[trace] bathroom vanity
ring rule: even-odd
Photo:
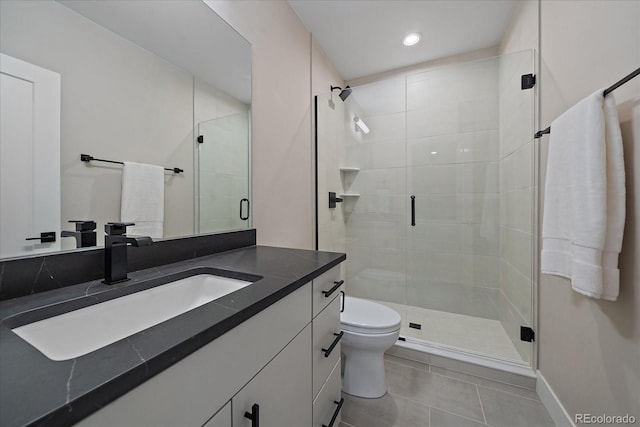
[[[341,403],[340,356],[340,263],[346,258],[344,254],[255,246],[246,247],[133,272],[124,284],[108,286],[97,280],[0,302],[0,424],[4,426],[49,425],[108,426],[123,425],[148,426],[338,426]],[[253,282],[235,291],[89,353],[63,360],[51,360],[11,330],[46,318],[101,302],[117,303],[119,298],[195,274],[208,274]]]

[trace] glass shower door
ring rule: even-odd
[[[249,188],[250,171],[249,158],[249,129],[248,112],[243,112],[198,123],[199,189],[199,233],[205,233],[244,229],[251,228],[250,213]]]
[[[520,89],[520,74],[534,72],[531,51],[440,68],[407,76],[406,82],[407,206],[415,213],[406,227],[407,284],[406,289],[407,321],[424,327],[407,329],[408,339],[438,343],[479,354],[529,363],[531,356],[531,344],[519,341],[520,326],[531,324],[531,288],[533,176],[530,165],[533,140],[533,92]],[[528,214],[515,219],[514,208]],[[520,306],[517,310],[511,298],[519,298]],[[514,181],[513,173],[521,174],[520,181]]]
[[[359,86],[345,102],[347,112],[344,120],[346,129],[344,166],[358,168],[358,172],[343,172],[345,192],[360,195],[345,204],[346,251],[348,255],[346,280],[348,293],[354,296],[374,300],[395,309],[403,318],[403,331],[406,326],[405,318],[406,304],[406,259],[405,255],[407,215],[406,166],[405,94],[404,77]],[[356,124],[356,120],[364,124],[363,128]]]

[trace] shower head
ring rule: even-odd
[[[337,90],[341,90],[339,96],[342,100],[344,102],[348,98],[352,91],[353,90],[349,87],[351,86],[346,86],[343,90],[341,87],[335,86],[331,86],[331,91]]]
[[[352,89],[348,86],[347,86],[340,92],[339,96],[343,101],[344,102],[350,95],[352,91]]]

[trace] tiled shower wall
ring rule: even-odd
[[[531,362],[531,344],[520,340],[520,326],[531,326],[532,316],[532,278],[534,202],[535,193],[534,180],[534,156],[533,121],[534,114],[533,89],[521,90],[520,76],[534,72],[533,50],[500,56],[499,67],[500,155],[500,234],[501,238],[500,251],[499,319],[523,359],[527,362]]]

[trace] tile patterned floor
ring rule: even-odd
[[[418,363],[387,355],[385,361],[388,389],[387,394],[379,399],[364,399],[344,394],[345,401],[342,411],[341,427],[555,427],[555,425],[534,391],[428,365]]]
[[[376,301],[393,309],[402,315],[401,336],[423,340],[465,349],[522,362],[522,358],[516,349],[500,321],[478,317],[408,306],[381,301]],[[413,329],[408,327],[409,321],[422,324],[422,330]]]

